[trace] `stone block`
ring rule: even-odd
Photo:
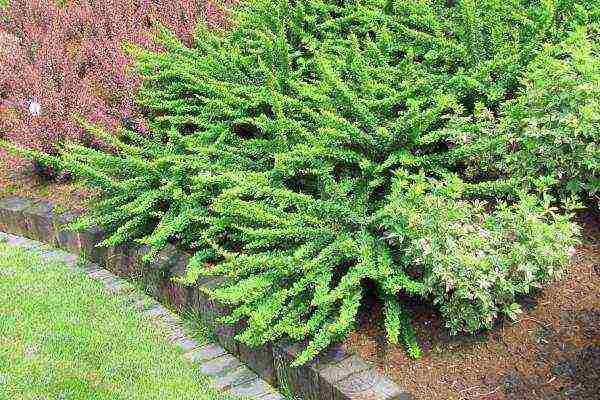
[[[32,205],[32,200],[27,199],[16,196],[11,196],[0,199],[0,230],[14,235],[27,236],[29,229],[27,222],[23,215],[23,211]]]
[[[292,344],[283,340],[274,347],[275,364],[279,387],[287,387],[306,400],[319,400],[323,399],[344,400],[409,400],[408,393],[401,390],[395,383],[378,373],[358,356],[347,352],[339,345],[335,345],[312,361],[300,367],[290,368],[290,364],[303,348],[303,344]]]
[[[198,282],[189,288],[189,292],[188,294],[189,298],[188,303],[190,308],[197,314],[198,314],[203,323],[205,322],[207,310],[208,310],[209,300],[208,295],[201,291],[201,286],[210,279],[203,278]]]
[[[40,200],[34,202],[22,211],[23,216],[27,222],[28,230],[26,237],[48,244],[55,247],[57,243],[54,220],[54,205],[49,202]]]
[[[167,287],[168,291],[170,304],[178,311],[182,311],[189,306],[190,297],[189,292],[189,288],[178,282],[174,279],[183,277],[185,274],[190,255],[184,252],[177,250],[173,251],[173,256],[169,261],[169,266]]]
[[[104,267],[116,275],[123,277],[127,277],[130,275],[128,274],[130,267],[130,245],[126,243],[104,249],[102,249],[104,252],[103,261],[104,259]]]
[[[319,379],[328,385],[334,387],[336,383],[351,375],[369,370],[370,368],[361,358],[356,355],[349,355],[349,356],[337,362],[326,363],[315,368],[319,371]]]
[[[58,247],[73,254],[79,254],[80,250],[78,234],[75,232],[67,229],[67,225],[73,222],[78,216],[78,214],[69,211],[58,214],[54,214],[54,222],[56,235],[55,240]]]
[[[159,304],[155,304],[154,306],[144,311],[143,314],[148,317],[154,319],[160,319],[160,317],[164,315],[169,313],[168,310],[161,305]]]
[[[196,341],[185,336],[183,336],[172,341],[172,345],[173,344],[180,350],[185,353],[191,352],[192,351],[197,348],[198,348],[198,344]]]
[[[241,324],[231,325],[223,323],[216,322],[213,329],[214,334],[218,342],[226,349],[230,352],[234,354],[239,355],[239,342],[235,338],[236,334],[240,332],[240,328]],[[228,310],[224,309],[217,309],[217,312],[222,316],[228,314]]]
[[[265,395],[258,398],[256,399],[259,400],[285,400],[283,396],[281,394],[277,393],[273,392],[275,393],[269,393]]]
[[[199,365],[200,371],[202,374],[207,376],[212,379],[219,379],[224,377],[231,373],[242,365],[238,359],[228,353],[208,361],[203,362]]]
[[[186,353],[185,357],[194,363],[203,363],[214,359],[222,356],[226,354],[226,350],[217,344],[212,343],[200,347],[188,353]]]
[[[319,388],[315,385],[318,383],[317,374],[313,371],[305,367],[299,367],[293,368],[290,365],[302,349],[303,343],[294,343],[288,340],[282,340],[272,345],[273,351],[275,373],[278,387],[287,389],[300,396],[305,400],[327,399],[329,397],[319,397]]]
[[[87,273],[89,277],[96,280],[100,280],[104,282],[111,282],[114,277],[111,273],[103,269],[94,269],[96,270],[91,270]]]
[[[291,367],[290,365],[300,353],[307,343],[293,343],[287,340],[283,340],[274,345],[273,349],[277,380],[279,387],[287,387],[307,400],[314,400],[329,399],[333,398],[334,392],[332,384],[327,380],[326,376],[320,377],[320,370],[324,369],[326,370],[335,371],[336,366],[350,356],[339,346],[334,346],[330,349],[312,361],[300,367]]]
[[[106,284],[107,289],[108,289],[111,294],[126,294],[131,292],[135,290],[135,289],[132,285],[127,282],[115,277],[112,281]]]
[[[155,302],[149,300],[144,296],[137,296],[132,299],[133,305],[136,310],[143,311],[148,309],[152,307],[155,303]]]
[[[401,390],[399,386],[373,369],[368,369],[348,376],[339,381],[334,384],[334,393],[335,399],[344,400],[412,400],[415,398],[406,391]]]
[[[26,237],[14,235],[9,235],[8,240],[8,244],[11,246],[18,247],[22,248],[26,250],[31,250],[37,252],[44,250],[48,250],[43,243],[26,238]]]
[[[258,376],[253,372],[245,366],[240,366],[224,376],[213,379],[211,383],[212,387],[218,390],[224,390],[253,381],[257,380]]]
[[[61,250],[45,250],[40,253],[41,258],[45,261],[50,261],[63,263],[67,265],[71,270],[75,270],[79,263],[77,256],[70,253],[65,252]]]
[[[273,393],[274,391],[264,380],[260,379],[255,379],[233,387],[227,392],[234,396],[244,398],[260,399],[268,395]]]
[[[274,361],[272,344],[269,343],[259,347],[250,347],[242,343],[238,342],[237,347],[239,353],[237,353],[252,370],[257,372],[264,380],[271,384],[275,384],[276,382]]]
[[[84,255],[86,259],[92,262],[104,265],[106,260],[107,249],[102,247],[97,247],[96,245],[103,241],[107,237],[104,231],[97,227],[93,227],[77,232],[79,250],[79,254]]]

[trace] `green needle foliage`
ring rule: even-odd
[[[198,30],[195,47],[187,48],[163,28],[157,39],[165,51],[160,53],[129,46],[143,80],[139,102],[150,111],[151,135],[144,136],[128,130],[115,137],[88,125],[89,130],[114,147],[111,153],[70,145],[58,162],[101,190],[101,200],[78,226],[101,225],[113,233],[103,244],[112,246],[132,239],[150,246],[154,255],[168,242],[175,241],[194,251],[185,280],[191,284],[204,275],[226,278],[210,295],[234,308],[226,322],[247,321],[247,328],[237,336],[242,342],[256,346],[286,336],[298,341],[310,339],[295,363],[304,363],[352,330],[367,287],[375,287],[385,313],[384,324],[391,342],[404,344],[413,358],[421,355],[409,314],[399,298],[407,295],[436,303],[452,332],[488,329],[499,315],[515,316],[519,310],[514,300],[560,275],[569,261],[569,248],[576,243],[577,230],[568,217],[554,213],[547,201],[524,193],[526,177],[506,174],[501,166],[504,137],[493,134],[502,105],[519,93],[526,68],[547,43],[561,42],[573,26],[594,23],[600,15],[594,2],[556,1],[524,2],[520,0],[407,1],[249,0],[234,11],[231,32]]]

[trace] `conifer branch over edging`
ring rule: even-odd
[[[357,355],[347,353],[341,346],[336,346],[307,364],[292,368],[291,364],[304,346],[285,341],[253,349],[232,339],[242,326],[233,327],[219,323],[217,319],[229,310],[209,298],[200,290],[215,284],[221,278],[203,279],[190,287],[183,287],[171,279],[183,274],[189,255],[171,246],[162,252],[154,263],[144,264],[141,260],[148,250],[143,246],[129,244],[105,249],[94,246],[105,238],[101,229],[93,228],[77,232],[68,231],[63,227],[77,218],[77,213],[61,210],[50,202],[12,196],[0,198],[0,231],[40,241],[72,253],[82,255],[117,275],[134,279],[143,284],[150,295],[159,301],[169,303],[180,311],[189,307],[201,316],[203,322],[213,329],[218,342],[230,352],[239,358],[266,381],[278,387],[287,387],[296,395],[306,400],[409,400],[412,396],[386,377],[380,374]]]

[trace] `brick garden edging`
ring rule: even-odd
[[[182,357],[198,367],[201,373],[209,378],[209,385],[216,390],[239,397],[255,400],[283,400],[282,396],[278,393],[267,383],[219,345],[215,343],[200,344],[190,336],[182,325],[180,318],[161,305],[134,291],[134,287],[106,270],[93,263],[80,263],[77,256],[60,250],[46,249],[42,243],[21,237],[4,233],[0,229],[0,240],[5,240],[11,247],[19,247],[38,253],[44,262],[58,262],[65,263],[72,271],[84,273],[93,279],[101,281],[109,293],[116,295],[125,295],[129,304],[149,318],[151,323],[162,328],[169,342],[180,349],[182,353]]]
[[[243,326],[228,326],[217,323],[217,318],[227,312],[227,308],[207,298],[200,288],[218,284],[220,278],[204,279],[197,282],[195,286],[185,287],[174,282],[171,278],[183,274],[189,255],[171,246],[164,250],[155,262],[143,264],[141,260],[147,249],[143,246],[129,244],[107,249],[95,248],[95,244],[102,240],[103,232],[98,229],[91,229],[81,232],[69,232],[63,226],[78,215],[69,211],[63,212],[51,203],[44,201],[34,201],[20,197],[5,197],[0,200],[0,231],[22,236],[49,244],[75,254],[83,254],[86,258],[119,276],[132,278],[141,283],[152,297],[162,302],[167,302],[179,311],[189,308],[202,317],[202,322],[213,330],[219,343],[231,353],[238,357],[267,382],[277,387],[286,387],[305,400],[410,400],[412,396],[386,377],[382,375],[356,355],[347,353],[341,346],[336,346],[306,365],[295,368],[288,367],[299,350],[301,345],[284,341],[258,348],[249,348],[235,340],[234,336]]]

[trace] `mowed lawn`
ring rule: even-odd
[[[84,274],[70,271],[65,264],[43,262],[36,254],[0,243],[0,400],[36,399],[40,400],[155,399],[198,399],[205,400],[228,399],[232,397],[217,393],[208,387],[206,378],[198,374],[197,368],[182,358],[180,354],[154,326],[126,302],[126,296],[110,296],[97,281],[93,281]]]

